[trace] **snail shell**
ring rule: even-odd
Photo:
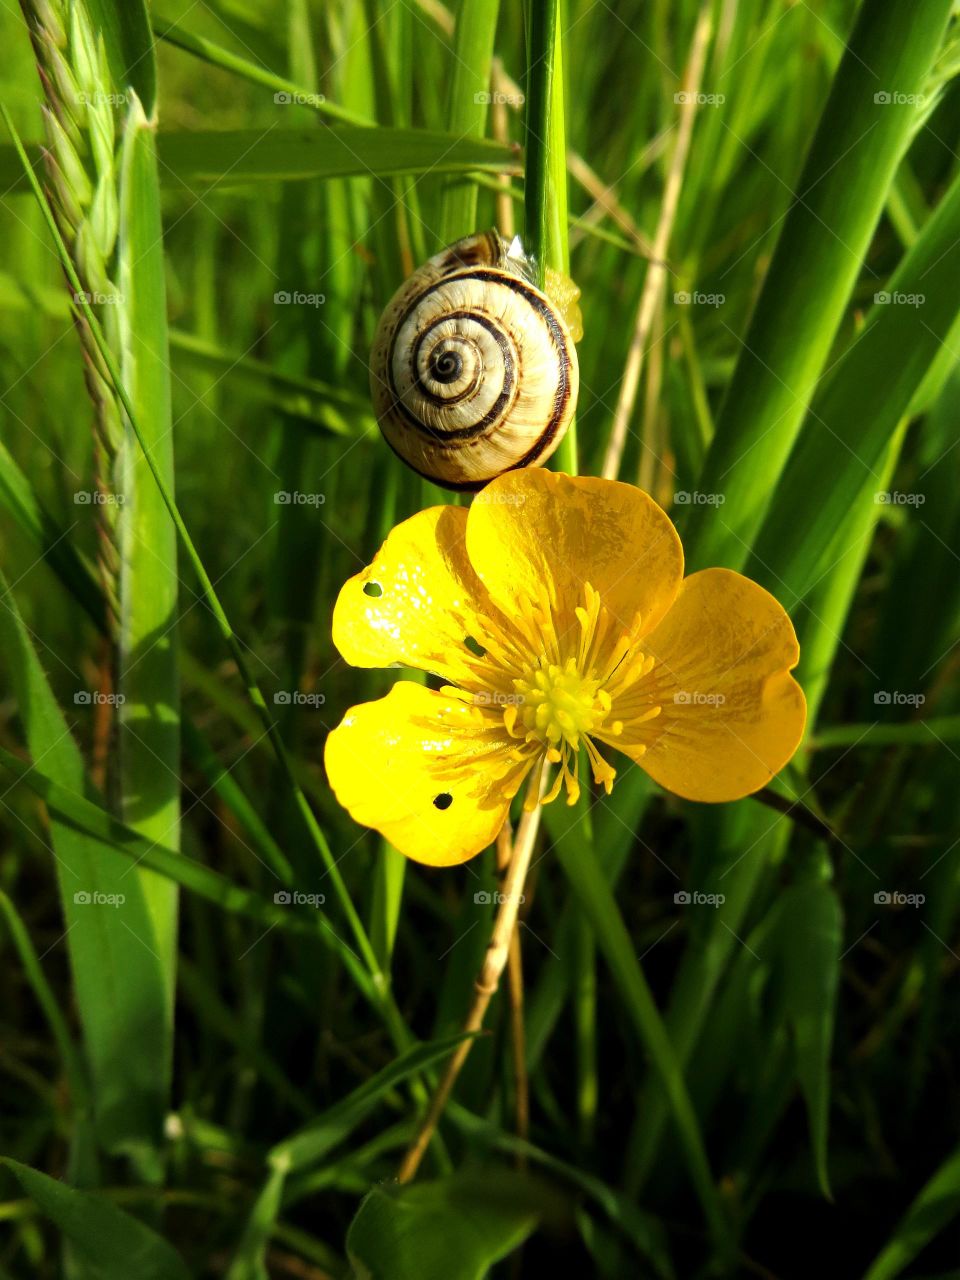
[[[555,450],[573,417],[579,382],[577,355],[568,325],[555,304],[529,280],[529,265],[516,241],[511,246],[495,231],[465,237],[429,260],[404,283],[391,300],[378,323],[371,356],[371,390],[376,415],[383,435],[396,454],[423,477],[453,490],[476,490],[506,470],[543,464]]]

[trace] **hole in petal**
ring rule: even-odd
[[[464,644],[473,655],[481,659],[486,652],[474,637],[467,635],[464,640]]]
[[[436,808],[440,810],[445,810],[450,807],[453,801],[453,796],[449,793],[441,793],[435,797],[433,803]]]
[[[370,581],[363,586],[364,594],[371,597],[380,597],[383,593],[383,587],[378,583]]]

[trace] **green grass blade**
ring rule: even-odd
[[[100,1197],[68,1187],[60,1181],[7,1157],[1,1157],[0,1163],[7,1168],[48,1219],[56,1225],[86,1270],[85,1274],[103,1280],[128,1280],[133,1275],[139,1280],[190,1280],[190,1274],[182,1259],[169,1243],[137,1219]]]
[[[131,87],[139,99],[148,118],[153,117],[156,107],[157,85],[157,71],[153,40],[146,6],[142,0],[86,0],[86,6],[90,14],[94,28],[103,39],[114,84],[124,88]]]
[[[86,560],[79,554],[70,536],[71,530],[57,521],[37,495],[33,485],[4,445],[0,441],[0,503],[27,536],[37,557],[45,560],[97,625],[102,627],[104,616],[102,595],[99,584]]]
[[[163,964],[157,953],[154,926],[139,878],[130,874],[130,863],[88,833],[81,833],[53,816],[51,830],[76,998],[91,1072],[98,1136],[104,1149],[146,1161],[160,1144],[166,1104],[168,1004]],[[19,708],[24,733],[32,757],[45,768],[56,785],[82,796],[87,787],[83,763],[64,717],[54,697],[12,595],[0,573],[0,643]],[[19,775],[37,783],[35,772],[11,756]]]
[[[229,184],[287,181],[365,175],[379,178],[407,174],[517,171],[516,149],[487,139],[462,137],[452,133],[400,128],[365,128],[347,125],[335,129],[319,130],[275,127],[267,130],[193,131],[186,133],[161,133],[156,140],[164,185]]]
[[[920,1192],[895,1230],[891,1239],[865,1273],[864,1280],[895,1280],[933,1237],[945,1228],[960,1210],[960,1151],[944,1162]]]
[[[269,902],[259,894],[235,884],[217,872],[196,861],[152,842],[117,820],[100,805],[81,794],[77,784],[63,784],[40,769],[40,762],[30,765],[0,747],[0,765],[43,800],[64,829],[81,837],[90,837],[101,852],[107,867],[123,890],[103,886],[105,879],[91,880],[100,892],[124,892],[131,902],[129,869],[131,860],[227,911],[250,919],[261,925],[320,936],[337,954],[363,994],[376,1005],[380,995],[356,955],[321,914],[313,909],[303,912]],[[124,855],[121,863],[108,858],[110,849]],[[111,972],[115,965],[103,963],[103,972]],[[94,1003],[94,1013],[101,1012],[100,1003]]]
[[[384,995],[385,1009],[395,1034],[402,1038],[399,1016],[367,936],[328,844],[294,774],[292,765],[258,682],[254,679],[241,644],[233,629],[160,469],[150,451],[138,422],[136,411],[123,383],[121,375],[95,315],[88,304],[48,203],[28,163],[18,134],[7,109],[0,103],[0,109],[19,153],[50,232],[54,239],[65,271],[78,299],[78,306],[86,320],[163,501],[173,521],[223,639],[230,650],[249,697],[260,717],[285,779],[313,843],[325,864],[332,886],[343,909],[358,947],[377,987]]]
[[[385,971],[389,972],[399,923],[408,861],[405,857],[385,841],[381,841],[375,865],[370,928],[371,941]]]
[[[355,393],[349,389],[290,371],[254,357],[226,350],[196,335],[173,329],[169,336],[171,348],[190,366],[217,375],[217,379],[296,420],[311,424],[330,434],[341,437],[375,433],[376,427],[368,396]]]
[[[413,1046],[365,1083],[343,1098],[294,1135],[273,1147],[268,1158],[270,1172],[252,1211],[228,1276],[230,1280],[266,1280],[264,1254],[281,1208],[284,1185],[289,1174],[303,1172],[323,1159],[357,1127],[396,1086],[426,1070],[446,1056],[467,1037],[461,1033]]]
[[[820,378],[900,160],[918,122],[919,107],[874,101],[877,92],[922,95],[924,83],[940,45],[951,8],[950,0],[920,0],[908,9],[887,4],[885,0],[865,0],[839,69],[799,182],[798,197],[787,215],[727,393],[699,486],[702,491],[726,495],[721,520],[710,505],[692,507],[684,532],[691,569],[713,564],[741,567],[767,508],[774,478],[780,473]]]
[[[793,1032],[797,1073],[808,1108],[814,1159],[820,1186],[825,1196],[830,1196],[827,1156],[829,1097],[829,1064],[839,975],[842,940],[841,910],[834,890],[824,882],[792,887],[779,903],[778,934],[784,978],[783,1004],[786,1020]]]
[[[527,73],[524,248],[533,261],[539,284],[543,289],[547,267],[566,276],[570,271],[568,233],[565,104],[562,43],[558,0],[532,0],[529,8]],[[553,457],[552,467],[572,475],[577,473],[576,422],[574,418]]]
[[[757,542],[756,554],[745,570],[781,595],[785,585],[799,597],[822,570],[824,552],[854,501],[873,501],[882,487],[879,475],[885,450],[952,329],[960,309],[955,282],[960,276],[960,178],[955,180],[884,290],[887,296],[924,298],[917,306],[892,302],[873,306],[863,332],[854,341],[814,399],[809,416],[777,486]],[[814,491],[819,497],[802,522],[794,514]],[[776,562],[776,578],[769,576],[764,563]],[[821,484],[827,468],[831,484]]]
[[[460,0],[457,12],[447,106],[448,128],[457,136],[483,137],[490,94],[490,74],[500,0]],[[448,182],[442,192],[438,235],[438,249],[477,230],[477,187],[471,182]]]
[[[86,1066],[74,1042],[68,1025],[46,976],[25,924],[13,903],[5,893],[0,892],[0,910],[26,976],[46,1019],[60,1055],[71,1092],[75,1110],[82,1114],[90,1107],[90,1093]]]
[[[332,119],[360,125],[373,125],[373,121],[350,109],[329,101],[322,95],[298,82],[275,74],[253,62],[230,52],[214,41],[190,32],[180,23],[159,17],[154,21],[157,38],[194,55],[212,66],[220,68],[281,95],[281,105],[300,104]]]
[[[550,1204],[541,1188],[517,1174],[501,1169],[494,1180],[482,1171],[465,1171],[442,1180],[397,1187],[375,1187],[364,1200],[347,1233],[347,1251],[355,1273],[373,1280],[481,1280],[493,1264],[519,1245],[531,1233]]]
[[[148,838],[175,850],[179,846],[180,788],[179,694],[177,621],[178,593],[176,531],[129,425],[118,457],[118,488],[124,499],[118,515],[117,532],[120,553],[119,626],[117,641],[118,689],[124,700],[118,709],[119,811],[122,818]],[[162,229],[152,129],[136,97],[130,104],[120,150],[120,224],[118,242],[119,280],[125,301],[120,313],[121,371],[147,446],[171,489],[174,473]],[[155,946],[166,973],[168,1008],[168,1043],[157,1069],[171,1070],[173,1009],[177,938],[177,886],[148,872],[138,873],[153,920]]]
[[[960,742],[960,715],[930,717],[921,721],[896,724],[856,723],[824,726],[816,731],[807,745],[811,751],[815,751],[849,746],[857,748],[882,748],[890,746],[935,746],[939,744]]]
[[[604,955],[625,1006],[625,1011],[650,1056],[674,1120],[693,1183],[717,1249],[723,1251],[729,1243],[728,1228],[709,1166],[699,1125],[691,1104],[681,1070],[641,968],[612,890],[590,852],[584,852],[582,839],[564,840],[561,825],[563,814],[555,818],[556,826],[551,827],[549,818],[555,816],[548,811],[548,823],[560,863],[579,904],[592,925],[597,945]]]

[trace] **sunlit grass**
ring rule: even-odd
[[[391,1280],[510,1274],[947,1277],[960,1194],[952,1043],[958,894],[956,641],[960,619],[960,377],[957,45],[947,0],[649,5],[366,3],[97,3],[23,5],[0,13],[7,67],[1,96],[47,194],[39,201],[5,129],[0,277],[0,758],[4,1108],[1,1276],[156,1276],[373,1275]],[[551,466],[643,484],[682,531],[688,571],[716,563],[748,573],[785,604],[800,638],[809,741],[766,798],[713,808],[669,798],[626,761],[613,794],[546,808],[513,959],[412,1187],[392,1182],[462,1025],[495,916],[496,851],[454,870],[412,866],[335,804],[321,766],[324,739],[349,706],[386,693],[396,674],[346,667],[330,642],[332,601],[400,519],[449,496],[404,469],[375,431],[368,388],[369,342],[384,302],[415,265],[458,236],[495,225],[521,233],[538,269],[568,271],[583,292],[578,419]],[[827,1269],[822,1241],[842,1221]]]

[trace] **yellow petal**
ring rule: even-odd
[[[328,736],[325,749],[326,775],[338,800],[359,824],[377,829],[407,857],[429,865],[444,866],[466,861],[494,841],[509,810],[509,797],[531,762],[512,762],[510,757],[517,744],[506,735],[500,716],[408,681],[399,681],[383,699],[355,706]]]
[[[632,757],[663,787],[692,800],[717,802],[738,799],[766,785],[794,754],[803,734],[806,711],[804,694],[790,673],[800,654],[793,626],[784,609],[769,593],[742,575],[723,569],[710,569],[688,576],[666,618],[644,642],[644,648],[656,658],[652,671],[615,701],[611,716],[625,724],[614,745]],[[656,704],[663,709],[655,717],[642,721],[641,716]]]
[[[566,626],[577,626],[573,611],[584,602],[584,583],[591,583],[608,613],[625,628],[632,624],[638,611],[643,615],[643,631],[651,629],[667,611],[679,588],[683,571],[683,553],[679,538],[668,516],[645,492],[632,485],[593,477],[571,477],[538,469],[508,472],[493,481],[473,499],[467,523],[466,542],[470,560],[493,600],[507,613],[515,612],[519,599],[539,600],[544,587],[553,593],[556,619]]]
[[[347,662],[360,667],[382,667],[397,663],[436,673],[455,683],[468,677],[472,654],[464,642],[479,626],[474,617],[477,604],[485,600],[485,593],[467,559],[464,540],[468,512],[463,507],[441,506],[422,511],[393,529],[370,565],[347,582],[341,590],[333,613],[333,642]]]

